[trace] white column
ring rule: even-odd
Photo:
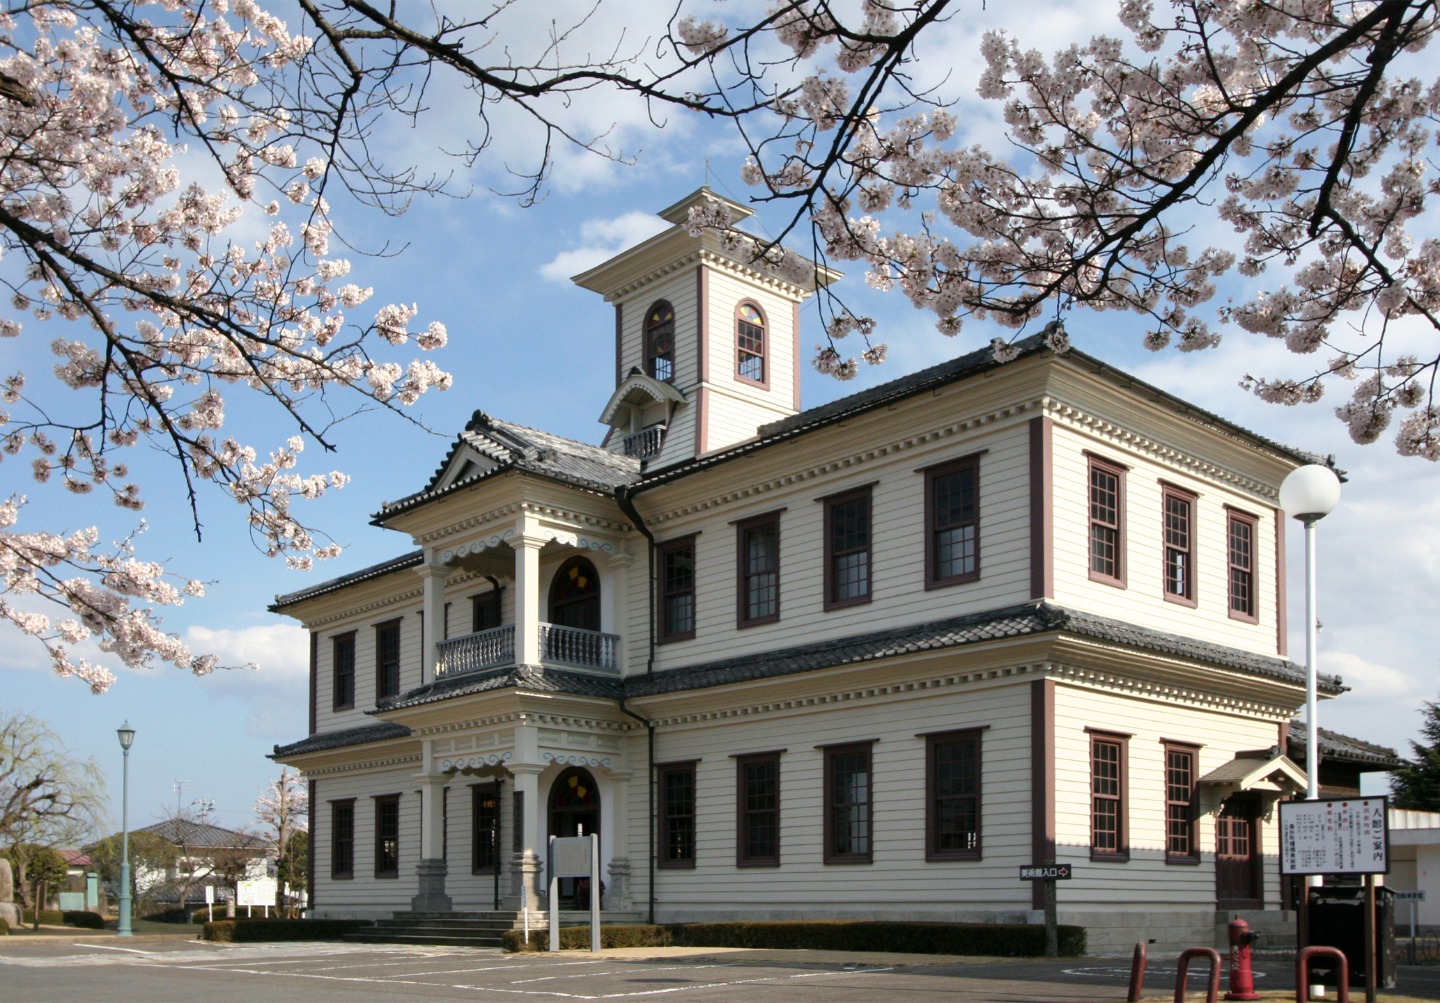
[[[541,823],[543,803],[538,777],[545,767],[538,765],[512,763],[510,768],[514,781],[513,791],[524,801],[520,821],[522,829],[520,843],[522,850],[514,856],[514,872],[519,875],[528,910],[537,911],[542,908],[542,873],[545,857]]]
[[[611,830],[609,876],[606,904],[607,908],[625,910],[631,909],[630,880],[631,867],[629,856],[630,814],[628,795],[629,784],[632,774],[628,771],[612,771],[609,776],[612,782],[609,803],[611,814]]]
[[[546,541],[537,537],[525,535],[511,542],[515,552],[515,653],[517,665],[537,666],[541,664],[539,633],[541,613],[540,551]]]
[[[422,655],[422,686],[435,681],[438,662],[438,643],[444,639],[445,609],[445,586],[449,573],[449,568],[439,563],[437,557],[427,554],[425,563],[416,571],[423,577],[423,599],[424,643]]]
[[[613,595],[613,623],[607,629],[619,638],[616,660],[617,668],[622,675],[627,674],[629,654],[628,638],[630,627],[631,596],[630,585],[633,556],[626,550],[616,552],[611,558],[609,564],[612,576],[605,594]]]
[[[447,865],[444,856],[444,802],[447,777],[442,774],[423,772],[416,776],[421,797],[421,841],[419,859],[416,865],[417,893],[411,900],[412,910],[418,912],[449,912],[453,904],[446,892]],[[424,742],[422,760],[427,770],[431,762],[430,742]]]

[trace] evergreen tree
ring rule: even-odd
[[[1440,811],[1440,705],[1427,701],[1423,706],[1424,721],[1421,730],[1426,743],[1411,741],[1413,759],[1407,761],[1405,766],[1392,772],[1392,803],[1395,807],[1415,810]]]

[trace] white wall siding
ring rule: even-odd
[[[395,911],[408,910],[416,888],[415,868],[420,852],[420,797],[415,791],[413,767],[407,770],[386,770],[319,778],[316,787],[316,799],[312,806],[312,836],[314,848],[315,915],[332,917],[355,916],[382,916]],[[399,794],[399,870],[396,878],[375,878],[375,811],[373,797]],[[332,801],[354,799],[354,864],[353,879],[332,878]]]

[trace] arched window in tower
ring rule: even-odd
[[[645,325],[645,372],[655,379],[669,382],[674,376],[674,336],[675,330],[674,311],[669,303],[663,300],[655,303],[647,313]]]
[[[737,374],[740,378],[758,383],[765,383],[765,333],[764,318],[754,304],[744,303],[737,309]]]
[[[551,583],[548,615],[550,624],[597,632],[600,628],[600,580],[593,564],[585,557],[573,557],[560,566]]]

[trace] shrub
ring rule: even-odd
[[[634,925],[630,926],[601,926],[601,948],[606,948],[671,946],[673,941],[669,927],[655,925]],[[507,930],[502,935],[502,948],[507,951],[547,951],[549,943],[549,930],[531,930],[528,945],[521,930]],[[590,928],[586,926],[561,927],[560,942],[561,950],[588,950],[590,945]]]
[[[59,926],[64,924],[63,914],[59,910],[43,909],[40,913],[39,921],[41,925]],[[22,912],[22,924],[35,924],[35,911],[32,907]]]
[[[68,910],[61,913],[64,924],[79,928],[92,929],[104,929],[105,923],[104,917],[97,913],[89,911]]]
[[[339,940],[347,934],[374,925],[371,920],[314,919],[287,920],[274,918],[266,919],[257,917],[247,921],[221,920],[205,923],[201,936],[204,940],[226,943],[309,940]]]
[[[1044,926],[1015,924],[973,924],[861,921],[810,921],[801,922],[747,922],[672,924],[664,927],[602,927],[602,947],[639,946],[676,946],[832,950],[856,953],[873,952],[999,956],[1043,956],[1045,947]],[[1060,954],[1068,956],[1084,955],[1087,933],[1083,927],[1062,925],[1058,929]],[[548,931],[533,931],[527,946],[520,931],[508,931],[501,940],[506,950],[547,950]],[[563,927],[560,939],[561,949],[588,949],[589,927]]]
[[[0,936],[4,936],[9,934],[10,930],[8,921],[0,917]]]

